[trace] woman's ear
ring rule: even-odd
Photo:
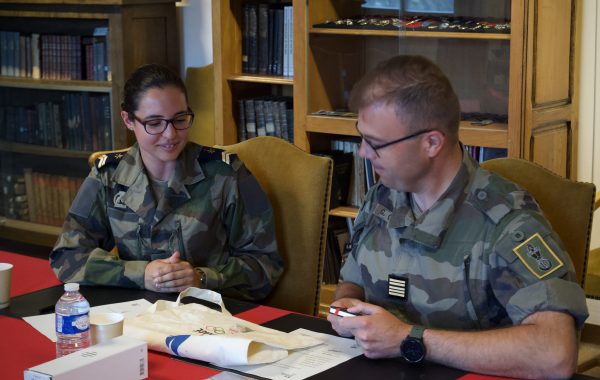
[[[120,115],[125,124],[128,129],[133,131],[134,127],[134,122],[129,119],[129,115],[128,112],[124,111],[122,111],[121,110]]]

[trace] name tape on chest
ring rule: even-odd
[[[388,275],[388,295],[405,302],[408,298],[408,286],[409,282],[408,278],[392,275]]]
[[[549,275],[560,268],[564,266],[563,262],[547,244],[538,232],[533,235],[513,249],[513,251],[531,273],[539,279],[541,279]]]

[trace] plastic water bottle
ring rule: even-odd
[[[91,342],[91,338],[89,332],[89,314],[90,306],[88,302],[79,292],[79,283],[65,283],[64,288],[65,292],[57,302],[55,308],[56,321],[55,323],[57,339],[56,344],[56,356],[60,357],[90,346]]]

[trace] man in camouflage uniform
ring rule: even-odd
[[[511,182],[480,168],[458,141],[459,107],[457,98],[447,78],[433,63],[421,57],[399,56],[382,63],[354,87],[350,105],[359,112],[357,128],[363,139],[359,153],[370,160],[380,177],[377,185],[370,189],[355,221],[352,250],[342,268],[334,306],[347,308],[358,317],[328,316],[335,330],[343,336],[353,336],[370,358],[400,357],[413,362],[428,360],[470,371],[522,378],[569,377],[574,371],[577,358],[577,334],[588,314],[584,294],[576,282],[574,268],[560,240],[529,193]]]
[[[277,252],[272,210],[269,202],[256,180],[241,162],[230,155],[230,164],[222,161],[222,151],[188,143],[178,159],[174,174],[162,189],[156,184],[152,185],[144,167],[137,144],[125,153],[113,153],[98,159],[74,201],[65,222],[64,230],[50,256],[51,265],[61,281],[87,284],[156,289],[144,282],[145,269],[149,262],[157,260],[168,262],[187,261],[203,277],[202,286],[219,291],[226,295],[248,299],[261,299],[269,294],[282,272],[283,264]],[[118,253],[112,251],[116,246]]]

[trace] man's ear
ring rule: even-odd
[[[129,115],[128,112],[124,111],[122,111],[121,110],[120,115],[125,124],[128,129],[133,131],[134,127],[134,122],[129,119]]]
[[[446,143],[446,136],[442,132],[437,130],[432,131],[427,133],[424,139],[426,146],[427,153],[430,158],[433,158],[439,155]]]

